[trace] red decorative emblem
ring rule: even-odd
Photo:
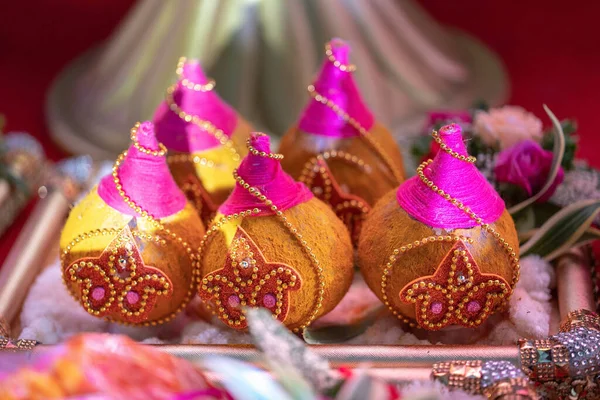
[[[458,241],[444,259],[437,269],[434,275],[417,279],[405,286],[400,292],[400,300],[406,303],[415,303],[417,322],[421,327],[431,330],[436,330],[451,324],[458,324],[468,327],[474,327],[480,325],[489,315],[493,310],[496,303],[509,295],[511,290],[509,285],[502,277],[491,274],[482,274],[472,256],[462,241]]]
[[[125,227],[119,234],[107,247],[98,258],[85,258],[79,259],[69,265],[65,271],[65,275],[70,281],[78,283],[80,288],[80,300],[86,310],[93,315],[110,319],[126,321],[134,324],[144,322],[157,301],[158,296],[171,296],[173,291],[171,282],[161,271],[153,267],[145,266],[129,227]]]
[[[182,191],[186,197],[194,206],[200,217],[205,225],[208,225],[212,220],[216,214],[218,207],[213,201],[210,195],[203,186],[199,178],[195,175],[189,174],[181,186]]]
[[[301,283],[300,276],[292,268],[285,264],[268,262],[256,244],[241,227],[238,227],[227,256],[224,268],[214,271],[204,277],[199,292],[200,297],[215,309],[220,319],[229,326],[238,329],[243,329],[248,326],[242,309],[243,306],[263,307],[269,310],[280,321],[284,321],[289,309],[289,290],[299,290]]]
[[[330,205],[334,212],[344,223],[347,227],[352,237],[353,242],[357,243],[359,236],[361,227],[366,215],[370,210],[369,205],[360,197],[346,192],[340,187],[328,166],[322,156],[318,156],[307,163],[304,171],[299,180],[307,185],[316,197]]]

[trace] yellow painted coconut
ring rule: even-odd
[[[302,330],[317,318],[331,310],[338,304],[349,288],[353,277],[353,250],[349,235],[344,225],[326,204],[314,197],[305,185],[295,181],[281,169],[279,155],[271,153],[268,136],[260,134],[252,134],[248,143],[250,154],[245,158],[236,174],[238,182],[233,192],[220,209],[199,251],[202,274],[200,278],[199,296],[225,324],[236,329],[245,329],[247,325],[243,311],[243,307],[263,307],[271,311],[274,317],[293,330]]]
[[[246,153],[245,142],[251,130],[251,126],[213,91],[215,82],[205,76],[198,61],[181,58],[176,69],[179,80],[167,90],[166,99],[159,106],[154,116],[154,120],[157,138],[168,148],[169,154],[167,159],[172,174],[178,185],[197,210],[206,224],[213,218],[218,207],[229,195],[235,184],[232,173]]]
[[[358,247],[359,266],[366,281],[370,287],[398,318],[407,323],[431,330],[436,330],[451,325],[477,327],[508,299],[519,277],[518,241],[514,223],[502,200],[473,164],[475,160],[467,154],[459,125],[448,125],[433,135],[442,148],[435,158],[421,165],[416,176],[408,180],[395,191],[391,191],[376,204],[364,224]]]
[[[389,131],[374,119],[373,115],[364,103],[352,77],[353,65],[348,64],[349,46],[339,39],[335,39],[326,45],[326,57],[319,75],[314,83],[308,87],[311,98],[298,123],[289,130],[282,140],[280,150],[285,157],[281,165],[294,178],[306,183],[316,196],[328,203],[349,228],[355,242],[358,238],[360,225],[366,214],[377,200],[404,181],[403,161],[399,148]]]
[[[152,122],[146,122],[131,129],[133,144],[126,153],[118,158],[112,175],[105,176],[71,212],[61,235],[60,243],[63,278],[68,289],[89,314],[116,322],[135,325],[153,325],[167,321],[184,308],[197,291],[195,275],[199,273],[196,252],[205,231],[202,223],[193,206],[189,204],[169,173],[165,157],[166,149],[155,139]]]

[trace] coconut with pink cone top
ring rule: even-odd
[[[327,205],[316,198],[304,184],[297,182],[281,169],[281,155],[272,153],[267,135],[252,133],[247,143],[249,153],[236,172],[236,187],[220,208],[198,251],[202,274],[198,291],[206,305],[227,325],[235,329],[247,328],[243,307],[264,307],[289,328],[298,331],[309,325],[317,318],[335,307],[350,287],[353,274],[353,254],[351,240],[344,225]]]
[[[61,263],[65,284],[75,299],[92,315],[121,323],[135,325],[154,325],[168,321],[184,308],[195,294],[198,266],[194,251],[199,245],[205,231],[199,216],[171,177],[166,160],[166,148],[156,139],[152,122],[145,122],[137,125],[131,130],[132,146],[117,159],[112,174],[105,176],[95,188],[72,209],[61,235]]]
[[[467,154],[459,125],[451,124],[432,134],[441,148],[434,160],[425,161],[417,170],[417,175],[403,183],[398,189],[387,194],[375,206],[364,224],[358,247],[359,266],[367,284],[394,314],[405,323],[431,330],[441,329],[450,325],[479,326],[500,306],[508,299],[519,277],[518,240],[513,220],[500,197],[473,164],[475,159]]]
[[[235,183],[231,174],[246,153],[244,143],[251,130],[251,126],[214,92],[215,82],[206,77],[198,61],[181,58],[177,67],[178,82],[168,88],[165,100],[158,107],[154,116],[157,138],[164,143],[169,152],[167,160],[175,181],[198,211],[205,222],[209,221],[214,215],[219,205],[227,198]]]
[[[316,196],[326,202],[346,224],[354,240],[358,239],[360,225],[366,214],[379,198],[400,184],[404,179],[402,156],[396,143],[387,129],[375,121],[372,113],[364,103],[351,73],[356,68],[348,62],[350,46],[339,39],[334,39],[325,45],[325,57],[322,68],[315,81],[308,89],[311,96],[297,124],[290,129],[282,139],[280,151],[286,157],[282,162],[283,168],[295,178],[307,184]]]

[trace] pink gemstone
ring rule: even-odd
[[[275,306],[276,304],[276,298],[274,295],[270,294],[266,294],[263,298],[263,305],[267,308],[271,308]]]
[[[443,306],[441,302],[433,302],[430,307],[430,310],[432,313],[437,315],[441,313],[443,309]]]
[[[105,289],[102,287],[95,287],[92,291],[92,298],[97,301],[99,301],[103,299],[105,295]]]
[[[238,296],[236,295],[230,295],[227,301],[229,306],[232,308],[236,308],[239,307],[240,303],[240,300]]]
[[[136,304],[139,300],[140,297],[139,297],[138,293],[137,293],[133,291],[129,291],[126,296],[127,302],[132,305]]]
[[[470,313],[476,313],[481,310],[481,306],[480,303],[474,300],[471,301],[467,303],[467,311]]]

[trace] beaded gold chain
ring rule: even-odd
[[[325,53],[328,58],[329,61],[333,63],[334,66],[344,72],[353,72],[356,70],[356,66],[353,64],[344,64],[337,60],[332,50],[331,42],[327,42],[325,45]]]
[[[213,90],[216,85],[215,79],[211,79],[205,84],[200,84],[192,81],[187,78],[182,78],[184,66],[187,60],[187,57],[180,57],[176,69],[176,73],[181,80],[181,84],[187,88],[196,91],[207,92]]]
[[[167,148],[161,143],[159,143],[159,150],[155,150],[149,149],[140,145],[137,139],[137,132],[141,123],[138,121],[130,131],[130,138],[133,143],[134,147],[139,151],[145,154],[157,157],[163,157],[167,152]]]
[[[356,119],[351,116],[340,107],[332,101],[318,92],[317,91],[314,85],[310,84],[307,89],[310,95],[317,101],[331,109],[333,111],[347,123],[357,130],[363,139],[372,147],[375,152],[384,162],[398,184],[404,179],[401,174],[385,151],[381,146],[368,132]]]
[[[184,111],[177,104],[174,99],[173,94],[177,88],[177,84],[174,84],[167,89],[165,100],[171,111],[173,112],[186,122],[190,122],[212,135],[219,141],[219,143],[229,149],[234,160],[238,162],[241,158],[235,147],[234,143],[224,132],[209,121],[201,119],[196,115],[189,114]],[[188,156],[190,161],[195,157],[191,154]]]
[[[243,178],[239,176],[236,168],[233,173],[235,179],[238,184],[269,207],[275,214],[285,227],[298,242],[310,260],[316,270],[317,280],[317,295],[313,309],[307,320],[299,328],[294,328],[294,332],[298,332],[302,331],[313,322],[322,306],[324,292],[325,282],[322,268],[319,261],[306,241],[296,227],[292,224],[278,207],[255,187],[247,183]],[[200,260],[211,236],[219,230],[221,226],[232,220],[258,214],[260,210],[255,208],[225,216],[214,222],[208,229],[200,244],[198,251],[198,259]],[[284,155],[275,154],[278,159],[282,159]],[[251,148],[250,139],[248,139],[246,145]],[[197,276],[198,283],[202,282],[202,277]],[[269,157],[269,155],[262,155],[260,151],[257,155],[265,157]]]
[[[440,147],[441,149],[453,157],[466,162],[474,164],[476,162],[476,158],[473,156],[465,156],[458,153],[452,150],[444,143],[440,137],[438,132],[434,130],[432,133],[432,135],[435,141]]]
[[[467,206],[459,200],[453,197],[440,188],[432,181],[425,176],[424,169],[434,161],[430,159],[422,163],[417,170],[417,174],[423,183],[439,195],[465,213],[487,232],[492,234],[493,238],[500,243],[507,254],[509,258],[513,271],[511,287],[514,287],[518,280],[520,275],[520,268],[519,259],[514,250],[500,234],[488,224],[483,222],[483,219],[478,216]],[[390,306],[386,292],[386,281],[397,255],[426,243],[434,241],[454,241],[461,240],[473,243],[471,238],[464,238],[457,236],[439,236],[422,239],[394,250],[392,255],[389,260],[384,269],[381,281],[381,289],[384,302],[392,312],[395,315],[400,319],[399,313]],[[439,143],[442,149],[452,156],[462,161],[472,163],[476,161],[475,157],[466,157],[453,151],[441,141],[437,132],[433,131],[433,138]],[[408,319],[402,316],[403,322],[409,323],[412,328],[416,325]]]
[[[161,324],[170,321],[177,314],[185,308],[194,294],[197,280],[196,276],[200,273],[200,266],[197,256],[187,242],[180,236],[168,228],[157,219],[141,207],[127,195],[123,189],[119,176],[119,168],[127,154],[126,150],[118,156],[113,166],[112,171],[113,180],[116,188],[119,194],[125,203],[140,216],[148,221],[156,228],[172,238],[174,242],[182,246],[190,259],[193,267],[191,283],[185,298],[181,305],[170,315],[157,321],[146,322],[139,324],[144,326]],[[64,261],[74,246],[86,239],[96,236],[103,235],[117,235],[118,229],[98,229],[90,232],[80,234],[69,243],[61,255],[61,263],[64,269]],[[137,141],[136,133],[140,123],[135,124],[135,133],[132,129],[132,138],[135,147],[155,156],[159,156],[159,152],[153,155],[153,150],[141,146]],[[153,240],[166,245],[166,241],[158,237],[136,232],[133,234],[139,237]],[[159,144],[160,149],[165,147]],[[75,297],[70,289],[71,295]]]

